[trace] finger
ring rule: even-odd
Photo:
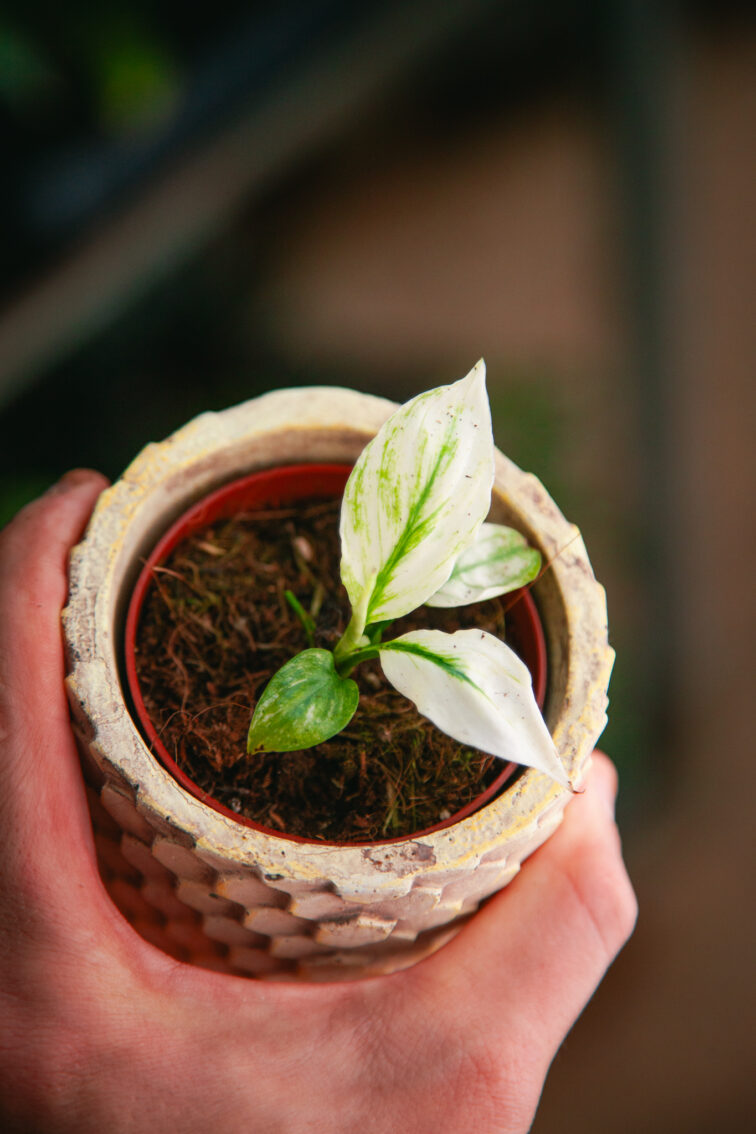
[[[6,842],[3,859],[6,870],[26,860],[26,847],[34,840],[35,858],[41,862],[48,854],[59,861],[74,854],[88,836],[88,821],[77,756],[69,724],[64,684],[64,665],[60,618],[67,587],[67,561],[70,548],[79,538],[97,497],[107,482],[98,473],[76,470],[23,510],[0,535],[0,820]]]
[[[622,859],[619,835],[613,818],[617,779],[612,763],[602,754],[596,752],[584,793],[569,802],[561,827],[523,866],[520,875],[481,910],[449,945],[427,963],[443,969],[443,979],[461,983],[475,1010],[503,1019],[538,1046],[546,1065],[594,991],[610,963],[631,933],[637,913],[635,897]]]
[[[30,731],[57,725],[67,718],[66,702],[61,679],[63,663],[60,626],[60,612],[66,597],[68,553],[81,533],[97,496],[106,482],[99,474],[81,469],[67,475],[43,496],[22,510],[0,535],[0,725],[2,732],[20,739],[29,737]]]

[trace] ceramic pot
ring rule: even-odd
[[[143,562],[169,527],[194,503],[233,479],[282,464],[351,463],[395,407],[391,402],[342,389],[312,388],[273,392],[218,414],[203,414],[162,443],[148,446],[99,500],[84,539],[72,554],[69,601],[64,616],[72,715],[86,773],[102,873],[115,901],[142,935],[180,958],[227,971],[266,977],[334,978],[390,971],[407,965],[443,944],[482,900],[512,880],[522,862],[557,826],[570,796],[549,777],[530,768],[484,808],[443,828],[380,844],[342,846],[304,843],[242,823],[193,796],[152,754],[128,708],[122,654],[126,610]],[[606,692],[613,654],[607,643],[605,601],[576,528],[566,522],[539,482],[497,452],[491,519],[514,526],[553,563],[532,590],[546,637],[549,677],[543,713],[574,784],[583,778],[593,746],[605,723]]]

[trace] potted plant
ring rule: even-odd
[[[70,598],[64,621],[71,671],[68,684],[85,764],[94,790],[94,809],[110,872],[138,869],[146,909],[159,909],[160,926],[141,910],[131,911],[143,931],[162,944],[164,934],[215,966],[262,975],[296,972],[310,978],[399,968],[439,945],[484,898],[502,886],[557,824],[605,720],[606,689],[612,658],[606,639],[605,603],[576,530],[567,525],[540,485],[493,451],[481,365],[466,380],[414,400],[381,429],[395,406],[351,391],[323,389],[275,392],[218,415],[203,415],[161,444],[148,447],[98,503],[85,539],[72,555]],[[377,656],[389,679],[448,733],[495,754],[534,765],[483,809],[422,832],[369,843],[308,842],[247,823],[201,798],[154,758],[130,711],[121,662],[124,616],[143,559],[186,508],[239,476],[280,465],[356,462],[342,509],[342,570],[353,613],[332,652],[312,646],[291,660],[260,697],[250,731],[250,749],[298,749],[328,738],[347,722],[356,704],[355,663]],[[547,641],[549,681],[543,721],[531,697],[522,701],[513,741],[502,714],[485,710],[497,696],[514,696],[523,669],[507,687],[488,688],[507,648],[480,631],[463,630],[442,641],[439,631],[415,630],[382,640],[384,624],[447,590],[468,584],[464,570],[447,583],[485,518],[495,462],[491,521],[514,529],[551,564],[533,587]],[[397,506],[397,480],[385,491],[382,515],[368,512],[366,484],[402,464],[399,439],[416,464],[431,420],[417,410],[431,397],[445,456],[434,468],[452,468],[464,449],[466,465],[433,482],[413,467],[399,483],[409,487]],[[389,528],[409,507],[425,536],[404,541],[403,557]],[[194,911],[194,927],[177,930],[183,911]],[[292,686],[306,695],[290,700]]]
[[[350,602],[341,584],[338,521],[351,468],[339,465],[294,465],[265,470],[224,485],[181,516],[156,545],[140,573],[127,611],[124,653],[129,692],[142,730],[158,760],[198,799],[239,822],[295,837],[340,842],[367,842],[439,829],[472,813],[495,795],[517,767],[458,743],[421,715],[393,688],[375,663],[361,677],[362,696],[354,681],[337,677],[335,651],[346,636]],[[541,556],[511,529],[485,523],[454,576],[455,592],[435,596],[413,626],[395,622],[393,636],[433,620],[437,631],[475,627],[514,642],[533,677],[535,700],[542,706],[546,683],[545,644],[536,608],[529,594],[516,589],[537,574]],[[318,697],[325,691],[328,709],[340,708],[339,691],[345,689],[353,720],[321,721],[334,739],[306,737],[288,735],[247,757],[250,705],[258,722],[271,693],[262,689],[279,667],[284,667],[268,689],[299,690],[292,707],[305,708],[317,729]],[[310,681],[291,680],[287,674],[315,659]],[[496,587],[487,579],[485,607],[480,607],[482,571],[495,571]],[[358,651],[364,671],[377,646]],[[387,623],[372,634],[387,646]],[[508,601],[490,602],[499,591]]]

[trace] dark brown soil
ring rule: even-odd
[[[284,595],[288,588],[315,622],[314,645],[332,649],[345,627],[350,607],[339,577],[338,502],[332,500],[252,514],[218,522],[182,543],[156,572],[144,605],[137,636],[137,671],[145,703],[167,752],[196,784],[232,810],[280,832],[326,841],[362,841],[407,835],[438,823],[473,800],[502,771],[501,761],[465,747],[440,732],[386,681],[377,662],[365,663],[352,673],[361,690],[360,706],[346,730],[327,742],[303,752],[246,756],[246,737],[255,701],[276,669],[309,644],[302,624]],[[388,637],[418,627],[454,629],[477,626],[504,638],[504,599],[450,611],[424,609],[395,623]]]

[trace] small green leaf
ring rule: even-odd
[[[507,645],[491,634],[478,630],[462,630],[450,635],[433,629],[410,632],[379,647],[380,662],[387,679],[441,730],[461,742],[498,757],[535,768],[549,775],[563,786],[570,787],[569,780],[533,695],[530,673],[525,665]]]
[[[301,623],[309,646],[314,646],[315,623],[311,615],[306,612],[297,598],[291,590],[288,589],[284,591],[284,597],[292,610],[299,619]]]
[[[493,477],[493,442],[489,407],[485,389],[485,369],[481,360],[464,380],[419,395],[394,413],[360,455],[346,486],[341,513],[342,577],[355,613],[344,650],[371,623],[398,618],[419,606],[444,583],[461,551],[470,543],[488,511]]]
[[[366,638],[371,645],[375,645],[381,642],[383,634],[392,626],[392,620],[386,620],[374,623],[366,629]]]
[[[309,748],[330,738],[346,726],[356,710],[359,698],[358,687],[353,680],[340,677],[335,669],[333,655],[325,649],[308,649],[291,659],[273,676],[258,701],[249,730],[247,752],[286,752]]]
[[[537,577],[541,563],[540,552],[528,546],[523,534],[507,526],[484,523],[479,530],[473,543],[463,551],[456,561],[450,577],[442,587],[426,601],[426,605],[434,607],[456,607],[486,600],[508,593],[531,582]]]

